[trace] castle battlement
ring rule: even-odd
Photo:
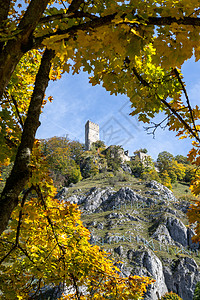
[[[86,128],[88,126],[92,129],[99,130],[99,125],[95,123],[88,120],[85,125]]]

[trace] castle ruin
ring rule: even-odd
[[[91,150],[91,147],[92,143],[93,143],[100,140],[99,133],[99,125],[88,120],[85,125],[85,149],[86,151]],[[138,152],[135,156],[129,156],[129,152],[122,149],[119,149],[119,154],[121,158],[123,163],[128,161],[133,160],[138,156],[140,161],[144,164],[142,165],[148,165],[148,158],[150,158],[151,157],[147,154],[142,152]],[[108,148],[112,147],[113,146],[109,146]]]
[[[98,141],[100,139],[99,136],[99,125],[92,122],[88,120],[85,125],[85,149],[86,151],[91,149],[91,147],[92,143]]]

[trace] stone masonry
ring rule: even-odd
[[[99,125],[92,122],[88,120],[85,125],[85,150],[90,150],[91,148],[92,143],[98,141],[100,139],[99,136]]]

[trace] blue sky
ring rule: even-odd
[[[100,125],[100,139],[105,141],[106,145],[117,144],[122,145],[125,150],[129,150],[130,154],[140,148],[147,148],[150,155],[155,159],[160,152],[167,151],[175,155],[179,154],[186,155],[191,147],[191,140],[178,140],[174,133],[167,130],[157,129],[155,139],[144,130],[144,124],[138,122],[137,118],[129,115],[131,111],[130,102],[127,97],[119,95],[117,96],[112,95],[100,86],[92,86],[89,82],[87,73],[82,72],[78,75],[64,74],[61,80],[55,82],[51,82],[46,92],[47,96],[52,95],[54,99],[52,103],[47,103],[44,108],[40,119],[41,123],[37,133],[37,138],[48,138],[54,136],[63,136],[68,135],[70,139],[84,142],[85,135],[84,130],[85,124],[88,119]],[[183,64],[182,71],[191,103],[194,105],[199,105],[200,85],[200,62],[195,63],[193,58]]]

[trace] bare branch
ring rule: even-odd
[[[14,104],[16,111],[18,119],[18,121],[22,128],[22,130],[24,125],[21,117],[21,116],[19,112],[18,105],[17,106],[17,101],[16,101],[14,96],[11,96],[12,102]],[[7,93],[5,90],[4,95],[7,99],[7,101],[11,106],[12,105],[11,102],[10,97],[8,93],[8,91]],[[6,101],[4,101],[5,104],[6,102]],[[3,101],[1,102],[3,103]]]
[[[193,12],[189,15],[187,16],[190,17],[196,13],[200,11],[200,8],[197,9],[193,11],[195,12]]]
[[[9,256],[17,246],[15,244],[6,255],[0,260],[0,264],[2,264],[5,260],[8,256],[9,258]]]
[[[158,99],[171,111],[173,115],[177,117],[178,119],[183,125],[188,132],[190,132],[193,137],[199,142],[200,142],[200,138],[196,135],[196,133],[186,122],[176,110],[172,107],[171,106],[165,99],[163,99],[157,94]],[[151,89],[151,87],[149,83],[138,73],[135,67],[132,68],[134,74],[141,84]]]
[[[79,290],[77,285],[75,276],[72,274],[70,274],[74,287],[75,287],[77,299],[80,300],[81,298],[80,297]]]
[[[23,254],[24,252],[24,254],[30,261],[33,265],[37,265],[36,264],[26,250],[27,249],[23,249],[19,244],[18,247],[21,251]],[[40,268],[36,266],[36,268],[40,273],[41,271],[41,269]]]
[[[193,126],[194,126],[194,129],[196,133],[197,137],[199,136],[196,126],[194,119],[193,113],[190,103],[188,95],[183,82],[177,69],[175,67],[173,70],[178,80],[182,87],[183,92],[184,92],[186,99],[186,100],[190,114]]]
[[[62,4],[63,5],[66,10],[67,8],[64,3],[63,0],[61,0]]]
[[[169,119],[170,116],[168,116],[165,118],[160,122],[158,123],[152,122],[150,123],[154,125],[145,127],[143,128],[149,133],[146,134],[152,134],[153,136],[153,138],[155,138],[155,134],[156,130],[160,127],[161,129],[165,129],[168,125],[169,124],[165,124],[163,127],[162,125],[165,121]],[[148,132],[150,130],[152,129],[152,131],[150,132]]]

